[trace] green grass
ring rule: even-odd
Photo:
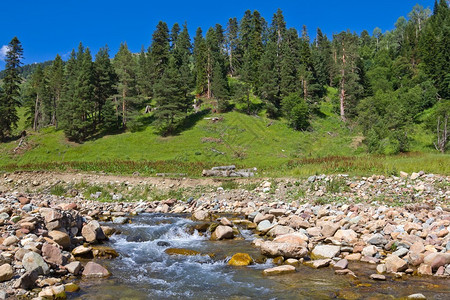
[[[0,144],[0,171],[29,170],[44,170],[102,172],[118,174],[132,174],[139,171],[140,175],[154,176],[158,173],[185,173],[193,177],[199,177],[203,169],[225,164],[233,164],[241,168],[257,167],[260,177],[305,176],[324,173],[347,173],[351,175],[389,174],[397,174],[401,171],[411,172],[421,170],[431,173],[450,174],[450,155],[437,154],[429,143],[432,139],[423,128],[417,128],[411,150],[420,152],[394,156],[365,155],[365,147],[361,142],[361,134],[353,129],[346,127],[333,112],[333,106],[329,103],[324,103],[321,108],[322,116],[314,118],[311,123],[313,130],[304,132],[295,131],[288,127],[284,120],[273,120],[259,116],[249,116],[237,111],[219,115],[206,115],[177,136],[161,137],[157,135],[152,124],[141,131],[109,135],[80,144],[73,143],[66,140],[62,131],[57,131],[51,127],[43,129],[36,133],[29,131],[25,147],[17,153],[13,153],[13,149],[17,147],[18,141]],[[214,122],[203,118],[212,116],[223,117],[222,121]],[[24,125],[24,111],[21,112],[20,130]]]

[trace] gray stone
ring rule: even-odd
[[[378,233],[376,234],[375,234],[366,242],[369,244],[379,246],[385,245],[387,242],[387,241],[384,237],[384,236]]]
[[[330,245],[317,245],[313,250],[310,256],[314,259],[333,258],[337,256],[339,254],[340,250],[340,246]]]
[[[42,274],[42,270],[43,269],[39,268],[32,271],[28,271],[23,274],[20,278],[16,280],[13,286],[13,288],[19,289],[19,288],[27,290],[32,289],[35,285],[35,283],[38,278],[39,274]]]
[[[128,218],[126,217],[114,217],[113,219],[113,223],[118,224],[124,224],[128,222]]]
[[[29,252],[24,255],[24,256],[22,260],[22,264],[27,271],[32,271],[37,269],[41,271],[39,275],[44,274],[48,274],[49,272],[49,267],[42,257],[42,256],[34,252]]]
[[[265,220],[261,221],[258,225],[256,229],[258,231],[265,232],[269,230],[269,229],[273,227],[272,226],[271,222],[269,220]]]
[[[339,261],[335,263],[333,267],[336,269],[340,269],[342,270],[347,268],[348,264],[348,260],[346,259],[343,259],[339,260]]]
[[[371,274],[370,277],[370,279],[378,281],[385,281],[386,279],[387,278],[383,275],[379,274]]]
[[[82,268],[82,264],[78,261],[74,261],[64,266],[69,272],[75,275],[79,274]]]
[[[231,227],[227,226],[219,225],[219,227],[218,225],[213,233],[212,232],[211,239],[214,240],[230,239],[234,237],[233,229]]]
[[[111,275],[111,274],[107,269],[100,265],[96,263],[92,262],[88,262],[86,265],[82,274],[83,277],[93,278],[97,277],[106,277]]]
[[[393,254],[398,256],[399,257],[403,257],[408,254],[409,250],[405,248],[399,248],[399,249],[392,253]]]

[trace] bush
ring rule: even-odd
[[[309,112],[308,107],[305,101],[297,94],[293,93],[286,97],[282,101],[282,110],[289,123],[290,126],[297,130],[304,130],[308,128],[309,124]]]

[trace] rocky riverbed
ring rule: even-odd
[[[388,280],[411,280],[417,276],[448,281],[450,274],[450,194],[448,177],[417,172],[396,177],[373,176],[364,178],[355,178],[344,175],[334,176],[313,176],[303,179],[292,179],[239,181],[232,185],[215,180],[127,178],[80,174],[24,173],[4,174],[0,188],[0,298],[64,298],[77,291],[80,280],[109,277],[111,273],[106,262],[121,254],[103,243],[115,235],[116,225],[133,223],[137,215],[157,213],[183,215],[196,221],[195,226],[186,229],[189,234],[196,234],[217,241],[234,241],[243,239],[243,231],[252,231],[253,246],[263,259],[245,253],[223,258],[232,265],[264,264],[266,258],[274,262],[261,271],[264,276],[286,276],[299,270],[299,266],[315,269],[333,270],[336,275],[357,279],[363,277],[376,284]],[[155,202],[150,199],[132,199],[136,189],[143,186],[159,190],[182,190],[177,199],[166,192],[166,198]],[[188,248],[167,248],[166,255],[203,255]],[[371,274],[359,272],[351,267],[354,262],[365,263],[374,267]],[[107,199],[100,197],[106,190],[87,193],[93,185],[111,188]],[[51,195],[54,185],[60,185],[65,195]],[[90,200],[97,197],[106,202]],[[424,295],[413,295],[418,299]]]

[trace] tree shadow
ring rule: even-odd
[[[185,118],[183,120],[177,127],[173,133],[173,134],[170,135],[178,135],[184,131],[188,130],[192,128],[207,115],[211,112],[211,109],[207,108],[195,113],[189,115]]]

